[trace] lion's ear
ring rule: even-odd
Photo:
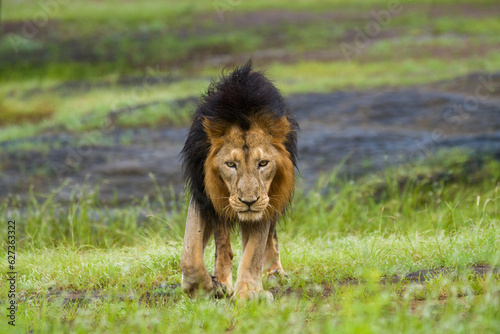
[[[263,129],[264,129],[272,136],[274,141],[278,143],[284,144],[286,141],[289,134],[292,130],[291,124],[285,116],[277,119],[272,116],[268,114],[264,114],[256,120],[257,125]]]
[[[213,122],[208,119],[209,118],[204,118],[203,123],[203,127],[209,138],[209,139],[212,143],[216,140],[219,139],[224,136],[225,133],[227,128],[224,123],[218,122]]]
[[[289,122],[286,117],[287,116],[283,116],[283,117],[274,122],[273,126],[269,129],[270,132],[273,137],[280,138],[281,142],[285,142],[287,137],[291,130],[291,126]]]
[[[273,137],[274,141],[281,143],[285,143],[287,139],[288,134],[292,131],[291,125],[286,116],[276,119],[272,115],[265,113],[267,114],[262,114],[253,120],[258,128],[259,127],[269,133]]]

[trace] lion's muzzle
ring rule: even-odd
[[[269,204],[269,198],[266,194],[255,198],[242,198],[235,196],[230,196],[229,202],[231,207],[236,213],[239,219],[243,221],[255,221],[260,220],[263,216]]]

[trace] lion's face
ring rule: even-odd
[[[241,221],[258,221],[267,216],[278,213],[283,209],[284,201],[288,201],[292,192],[286,187],[293,187],[293,166],[289,158],[289,154],[283,147],[283,140],[255,123],[249,130],[244,131],[235,126],[226,129],[222,135],[214,133],[213,127],[209,133],[212,144],[212,149],[205,165],[206,176],[205,181],[209,196],[219,214],[232,218],[237,218]]]
[[[240,220],[245,221],[255,221],[261,219],[269,204],[269,191],[271,183],[276,173],[277,167],[276,161],[279,159],[279,153],[272,145],[272,138],[261,129],[251,129],[245,133],[237,128],[232,128],[229,132],[224,143],[216,156],[216,162],[220,175],[229,191],[229,203],[230,207],[237,215]]]

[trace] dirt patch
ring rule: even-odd
[[[218,20],[221,24],[228,24],[242,28],[249,28],[262,26],[275,27],[284,24],[306,24],[312,22],[323,22],[339,23],[352,22],[367,23],[366,20],[374,20],[370,12],[375,11],[386,10],[388,6],[380,6],[371,8],[352,10],[339,8],[334,10],[322,11],[305,11],[275,10],[275,9],[246,12],[241,12],[227,8],[221,8],[226,10],[220,12],[221,16],[215,11],[211,14],[204,14],[199,16],[199,21],[214,19]],[[500,4],[494,4],[483,5],[473,4],[404,4],[402,15],[406,13],[425,13],[430,18],[434,18],[454,16],[476,18],[491,17],[500,13]]]
[[[460,93],[469,96],[475,96],[479,94],[482,99],[484,94],[484,98],[492,97],[496,99],[500,99],[500,73],[473,73],[450,80],[446,80],[434,83],[429,85],[429,89],[450,92]]]
[[[56,20],[48,20],[43,24],[38,25],[33,22],[29,20],[23,20],[21,21],[10,21],[2,22],[1,30],[3,35],[14,34],[25,38],[28,36],[31,38],[35,37],[38,38],[46,38],[49,36],[60,27],[60,22]]]
[[[69,81],[47,88],[35,88],[27,90],[23,92],[23,97],[28,98],[36,94],[56,93],[62,96],[66,96],[70,94],[84,93],[94,89],[115,87],[132,88],[141,87],[152,83],[146,80],[154,79],[154,85],[166,85],[184,80],[185,78],[170,76],[171,75],[162,76],[156,75],[153,77],[146,77],[142,75],[139,76],[123,76],[114,81],[104,81],[74,80]]]
[[[498,276],[500,275],[500,267],[492,267],[488,265],[475,265],[467,268],[451,267],[445,267],[421,270],[409,273],[405,275],[397,275],[389,278],[385,278],[381,281],[384,283],[397,283],[401,282],[406,283],[422,283],[440,276],[444,276],[454,280],[464,276],[482,277],[490,274]]]
[[[340,10],[324,12],[291,11],[289,10],[260,10],[249,12],[227,11],[220,16],[215,13],[215,18],[219,20],[222,24],[228,24],[242,28],[247,28],[263,26],[270,27],[275,27],[284,24],[303,24],[321,21],[337,22],[356,21],[362,21],[370,18],[369,11],[363,12],[364,11],[353,12],[355,11]],[[200,16],[201,19],[207,19],[214,18],[214,14]]]
[[[53,115],[54,111],[50,104],[44,104],[40,103],[36,108],[16,107],[6,106],[0,102],[0,127],[11,124],[36,123],[49,118]]]
[[[458,15],[462,17],[473,18],[480,18],[496,16],[500,15],[500,6],[498,3],[494,4],[485,4],[481,5],[475,4],[467,4],[464,3],[460,4],[450,4],[446,5],[442,4],[431,4],[426,6],[429,17],[435,18],[444,16],[447,17],[451,16]],[[414,7],[419,7],[419,4]]]

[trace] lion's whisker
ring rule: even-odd
[[[223,213],[225,214],[229,213],[230,208],[230,204],[226,205],[223,209]]]
[[[272,205],[270,204],[267,205],[276,213],[279,214],[280,213],[279,210]]]

